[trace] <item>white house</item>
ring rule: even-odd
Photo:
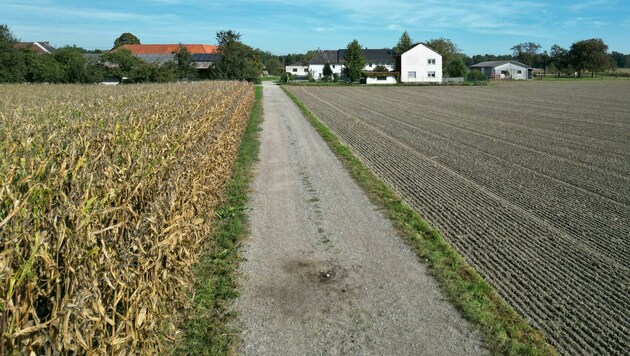
[[[306,76],[308,75],[309,65],[303,62],[296,62],[294,63],[286,66],[285,69],[286,72],[291,74],[294,76]]]
[[[325,64],[329,64],[333,73],[341,76],[344,68],[344,58],[346,53],[346,49],[340,49],[338,50],[321,50],[309,63],[309,70],[313,74],[313,78],[320,80],[323,76],[323,69]],[[393,70],[394,63],[392,53],[390,49],[363,49],[363,54],[367,63],[366,64],[363,71],[373,71],[376,66],[384,66],[389,71]]]
[[[418,43],[405,52],[401,55],[397,57],[397,67],[400,73],[400,81],[403,83],[442,83],[442,56],[432,49],[423,44]]]
[[[530,67],[520,62],[509,60],[511,61],[494,61],[482,62],[471,66],[471,69],[477,69],[488,78],[497,79],[504,79],[525,80],[533,78],[533,68]]]

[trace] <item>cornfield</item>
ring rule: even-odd
[[[253,86],[234,82],[103,87],[99,86],[0,86],[0,327],[1,334],[0,354],[26,353],[47,354],[73,353],[106,354],[153,353],[165,349],[177,335],[176,318],[190,300],[192,275],[191,268],[210,233],[214,216],[254,100]]]

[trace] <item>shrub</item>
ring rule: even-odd
[[[466,78],[467,81],[473,82],[482,81],[486,81],[487,79],[487,77],[482,73],[478,70],[475,69],[467,73]]]
[[[287,72],[285,72],[281,74],[280,78],[280,82],[284,83],[288,83],[292,78],[293,77],[291,73]]]

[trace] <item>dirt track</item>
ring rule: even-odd
[[[395,233],[391,225],[363,194],[298,109],[277,86],[264,86],[264,115],[260,161],[253,187],[250,216],[251,236],[245,244],[244,261],[241,265],[241,295],[233,307],[238,313],[237,328],[242,330],[240,352],[247,355],[410,354],[485,354],[478,335],[450,304],[444,300],[434,280],[428,275],[425,267]]]
[[[288,87],[369,166],[440,230],[445,236],[499,291],[512,306],[547,335],[548,339],[562,352],[572,354],[616,354],[630,351],[630,114],[630,81],[565,83],[515,83],[484,87],[387,87]]]

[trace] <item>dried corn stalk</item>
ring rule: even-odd
[[[80,353],[102,354],[153,353],[162,349],[164,340],[172,339],[175,329],[171,323],[178,310],[186,307],[191,285],[191,267],[199,253],[200,244],[210,233],[213,213],[222,195],[254,98],[252,85],[235,82],[124,86],[0,86],[0,329],[1,333],[0,354],[18,352],[39,354]]]

